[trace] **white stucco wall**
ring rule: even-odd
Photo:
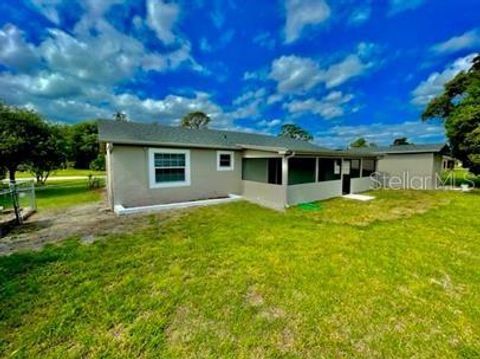
[[[351,179],[351,192],[354,193],[359,193],[364,192],[370,190],[374,188],[374,181],[369,177],[363,177],[361,178],[355,178]]]
[[[289,205],[293,205],[297,204],[327,199],[329,198],[341,196],[342,194],[342,180],[335,180],[331,181],[293,185],[288,186],[287,193],[287,201]]]

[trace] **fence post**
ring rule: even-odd
[[[12,202],[14,209],[17,224],[21,224],[23,223],[23,219],[20,213],[20,210],[18,200],[18,196],[16,186],[16,182],[15,180],[11,178],[9,184],[11,194]]]
[[[32,211],[36,211],[36,203],[35,186],[35,180],[33,180],[31,184],[31,207]]]

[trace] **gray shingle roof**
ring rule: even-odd
[[[282,137],[277,137],[250,133],[205,129],[191,129],[153,124],[130,122],[124,122],[109,120],[98,120],[99,132],[99,140],[102,142],[107,142],[127,144],[150,145],[177,146],[203,147],[229,149],[255,148],[267,150],[278,151],[285,150],[298,152],[330,154],[340,156],[341,152],[318,146],[308,142]]]
[[[349,149],[348,152],[357,153],[367,153],[380,154],[409,153],[433,153],[448,152],[448,145],[444,144],[417,144],[401,145],[393,146],[395,145],[387,146],[373,147],[355,148]]]

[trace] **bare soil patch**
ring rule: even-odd
[[[36,250],[41,249],[46,243],[54,243],[72,237],[80,237],[83,243],[88,244],[92,243],[98,238],[108,234],[123,233],[128,230],[128,226],[132,230],[139,227],[131,225],[146,222],[141,220],[141,216],[127,216],[119,217],[109,210],[104,203],[91,203],[58,210],[52,210],[36,213],[27,220],[24,225],[15,228],[4,237],[0,239],[0,255],[7,255],[20,250]]]

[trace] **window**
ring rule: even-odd
[[[217,151],[217,171],[232,171],[234,168],[234,152]]]
[[[190,186],[190,151],[186,150],[166,149],[149,149],[149,156],[150,188],[167,187]]]
[[[309,183],[314,183],[316,175],[316,158],[290,158],[289,161],[288,180],[288,184],[291,185]]]
[[[364,161],[363,159],[362,177],[368,177],[375,172],[375,160],[365,159]]]
[[[350,174],[351,178],[359,178],[360,176],[360,165],[361,163],[359,159],[355,159],[351,160],[351,170]]]
[[[327,159],[319,158],[318,175],[318,181],[321,182],[323,181],[338,180],[341,178],[341,170],[340,172],[341,164],[341,160],[335,159]]]

